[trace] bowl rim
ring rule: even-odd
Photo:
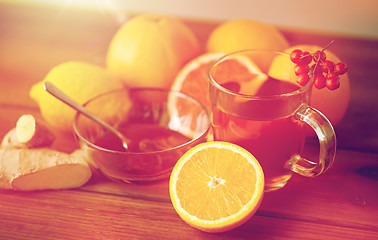
[[[83,137],[80,133],[76,125],[76,122],[81,114],[81,113],[76,111],[73,121],[73,128],[75,136],[76,136],[87,145],[94,149],[103,151],[109,153],[116,154],[139,155],[148,155],[152,154],[163,153],[173,151],[184,147],[198,141],[203,138],[205,138],[210,131],[211,123],[211,117],[208,109],[199,101],[195,98],[185,93],[169,89],[150,87],[134,87],[130,88],[120,88],[105,92],[98,95],[90,99],[83,104],[84,107],[91,102],[103,96],[114,93],[118,92],[131,91],[147,91],[164,92],[167,94],[172,93],[189,99],[199,105],[204,112],[207,117],[208,123],[208,127],[197,136],[188,141],[183,144],[167,149],[157,151],[145,152],[138,152],[120,151],[108,149],[103,147],[99,146]]]

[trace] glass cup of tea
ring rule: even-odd
[[[124,148],[120,139],[114,134],[108,131],[82,114],[78,112],[74,119],[74,131],[82,149],[86,152],[87,156],[104,175],[113,180],[126,182],[149,181],[168,177],[177,160],[188,150],[199,143],[206,141],[210,125],[210,116],[205,107],[195,99],[185,94],[168,90],[151,88],[134,88],[115,90],[95,97],[84,104],[85,108],[118,130],[126,136],[128,148]]]
[[[325,116],[317,110],[309,106],[312,88],[312,76],[306,86],[301,86],[296,83],[294,69],[287,53],[269,50],[245,50],[225,55],[211,65],[208,72],[210,84],[209,88],[212,107],[212,126],[214,140],[219,140],[231,142],[241,146],[248,150],[257,158],[263,169],[265,177],[265,191],[271,191],[282,188],[292,176],[292,171],[305,176],[316,176],[325,172],[333,163],[336,151],[336,137],[332,126]],[[305,133],[306,125],[310,126],[317,134],[320,145],[319,158],[316,162],[301,157],[305,142]]]

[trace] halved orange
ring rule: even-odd
[[[180,91],[189,95],[197,99],[209,109],[210,109],[211,105],[208,88],[209,90],[208,69],[211,64],[226,54],[223,53],[205,53],[195,58],[188,63],[180,70],[173,83],[171,89],[176,91]],[[261,72],[260,68],[250,59],[242,56],[236,56],[238,57],[229,58],[221,63],[219,69],[213,77],[216,79],[217,83],[222,84],[233,82],[235,82],[241,85],[239,93],[254,94],[259,89],[262,84],[267,78],[267,76]]]
[[[253,155],[243,148],[237,145],[231,143],[218,141],[212,141],[197,145],[185,153],[179,160],[172,171],[169,184],[171,200],[176,211],[183,220],[193,227],[208,232],[222,232],[227,231],[239,226],[247,221],[257,210],[262,200],[264,189],[264,175],[261,166]]]

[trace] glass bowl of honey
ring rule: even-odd
[[[150,181],[168,177],[177,160],[188,150],[199,143],[207,141],[210,125],[210,118],[208,110],[197,100],[183,93],[164,89],[150,88],[131,88],[116,90],[102,94],[90,100],[84,104],[85,108],[121,132],[127,139],[127,149],[122,145],[122,141],[114,134],[105,129],[79,112],[75,116],[73,126],[76,137],[87,156],[104,175],[113,180],[127,182]]]

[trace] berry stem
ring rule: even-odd
[[[325,47],[321,50],[321,54],[322,53],[331,46],[334,42],[334,40],[331,40],[326,47]],[[318,64],[320,59],[320,54],[319,57],[317,60],[318,60],[316,64],[316,68]]]
[[[322,53],[331,46],[334,42],[334,40],[331,40],[326,47],[324,47],[321,51]],[[316,64],[314,69],[316,69],[318,66],[320,62],[319,59],[320,61],[320,54],[319,57],[318,61],[316,61],[316,63],[314,64]],[[314,72],[312,72],[312,75],[314,75]]]
[[[331,46],[334,42],[334,40],[331,40],[329,44],[325,47],[322,49],[322,53],[323,52]]]

